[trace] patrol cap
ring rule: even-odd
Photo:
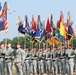
[[[1,42],[0,45],[4,44],[4,42]]]
[[[7,42],[7,44],[11,44],[11,42]]]

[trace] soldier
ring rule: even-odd
[[[58,71],[59,75],[61,75],[61,47],[59,45],[58,50],[58,65],[59,73]]]
[[[3,41],[0,46],[0,75],[5,75],[5,70],[4,72],[5,64],[5,51],[6,53],[5,47]]]
[[[62,69],[62,75],[65,75],[66,73],[66,52],[65,45],[63,43],[62,45],[61,48],[62,46],[61,51],[61,61],[62,67],[61,65]]]
[[[14,59],[13,50],[11,46],[11,43],[9,41],[7,44],[8,50],[7,48],[5,56],[6,64],[7,75],[13,75],[12,72],[12,63],[13,65],[12,60]]]
[[[15,62],[15,66],[17,71],[17,75],[23,75],[23,71],[22,71],[25,58],[25,53],[23,49],[21,49],[21,45],[19,44],[17,44],[17,48],[14,61]]]
[[[52,65],[53,69],[53,75],[57,75],[58,73],[58,62],[57,64],[58,60],[58,54],[55,46],[53,49],[53,67]]]
[[[24,75],[30,75],[30,53],[28,49],[28,47],[27,47],[23,50],[25,50],[25,59],[24,63],[25,67],[24,65],[25,71],[26,74]]]
[[[37,67],[38,67],[37,64],[38,55],[35,47],[34,49],[33,47],[31,55],[32,64],[31,62],[32,72],[33,74],[37,75],[37,70],[38,72]]]
[[[75,64],[74,63],[75,67],[74,66],[75,70],[74,70],[76,73],[76,47],[75,49],[75,56],[74,60]]]
[[[44,52],[42,48],[40,48],[38,52],[38,69],[40,74],[43,74],[44,72],[44,60],[45,56],[44,58]]]
[[[51,73],[52,61],[51,62],[52,58],[52,54],[50,50],[50,47],[47,47],[46,52],[46,56],[45,54],[46,58],[46,70],[47,74],[50,74]]]
[[[70,71],[69,72],[70,74],[68,75],[73,75],[74,65],[74,61],[75,53],[73,49],[71,43],[69,46],[69,50],[67,51],[68,57],[69,67]]]

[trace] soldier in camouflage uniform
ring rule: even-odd
[[[58,47],[58,69],[59,71],[58,70],[59,75],[61,75],[61,47]]]
[[[5,70],[4,72],[5,64],[5,57],[4,59],[5,55],[5,51],[6,53],[5,47],[3,41],[0,45],[0,75],[5,75]]]
[[[38,69],[40,74],[43,74],[44,72],[44,60],[45,56],[44,58],[44,52],[42,48],[40,48],[38,52]]]
[[[11,46],[11,43],[9,41],[7,45],[8,49],[7,48],[5,56],[6,64],[7,75],[13,75],[12,72],[12,60],[14,59],[13,50]]]
[[[74,64],[75,67],[74,68],[75,70],[74,71],[76,72],[76,47],[75,49],[75,53]]]
[[[31,68],[33,74],[37,75],[37,70],[38,72],[37,67],[38,67],[37,65],[38,63],[37,62],[38,56],[38,52],[37,54],[36,48],[33,48],[31,54],[31,58],[32,62],[31,65],[32,70]]]
[[[52,58],[52,54],[50,50],[50,47],[47,47],[46,52],[46,56],[45,54],[46,58],[46,70],[47,74],[50,74],[51,73],[52,61],[51,62]]]
[[[62,67],[61,65],[62,69],[62,75],[65,75],[66,73],[66,51],[65,46],[66,45],[62,44],[61,53],[61,61],[62,65],[61,63]]]
[[[19,44],[17,44],[17,49],[15,55],[15,60],[14,58],[15,66],[17,71],[17,75],[23,75],[23,71],[22,71],[25,58],[25,53],[23,49],[21,49],[21,45]]]
[[[56,47],[54,47],[53,50],[53,67],[52,65],[53,69],[53,75],[57,75],[58,73],[58,53],[56,49]]]
[[[23,50],[25,50],[25,59],[24,64],[25,66],[24,65],[25,71],[25,75],[30,75],[30,53],[28,49],[28,47],[27,47]]]
[[[74,61],[75,53],[72,47],[72,45],[70,45],[68,50],[67,51],[68,57],[69,67],[70,71],[69,72],[70,74],[68,75],[73,75],[74,67]]]

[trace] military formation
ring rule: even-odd
[[[76,51],[74,47],[70,44],[68,49],[64,44],[63,44],[57,48],[54,46],[52,49],[52,51],[50,47],[45,48],[47,49],[39,48],[38,51],[35,47],[33,48],[31,49],[33,50],[28,50],[28,47],[24,48],[24,50],[22,49],[20,44],[17,44],[16,47],[18,49],[13,50],[15,49],[12,49],[10,41],[9,43],[8,41],[7,46],[5,46],[5,45],[2,41],[0,44],[0,75],[15,75],[12,72],[12,66],[15,66],[16,71],[16,75],[73,75],[76,70]],[[6,68],[6,73],[5,71]]]

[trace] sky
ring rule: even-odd
[[[37,16],[40,15],[41,17],[41,21],[45,20],[46,22],[47,18],[51,15],[52,12],[53,16],[53,17],[55,24],[58,20],[60,15],[60,11],[62,10],[64,14],[64,19],[66,23],[67,17],[67,12],[70,11],[71,12],[71,16],[73,21],[73,27],[75,31],[76,29],[76,0],[0,0],[2,4],[3,7],[4,2],[7,1],[10,9],[14,10],[17,12],[12,12],[10,15],[9,12],[7,17],[8,23],[8,31],[7,36],[4,32],[0,33],[0,40],[1,42],[4,38],[8,38],[12,39],[16,36],[18,36],[18,30],[17,32],[18,25],[16,25],[16,17],[19,16],[20,16],[22,20],[24,20],[24,16],[27,15],[28,16],[29,24],[30,22],[33,14],[35,18],[35,20],[37,20]],[[21,33],[20,36],[23,36]]]

